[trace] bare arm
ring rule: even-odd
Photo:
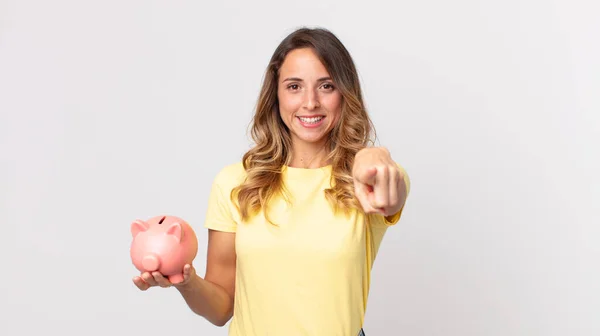
[[[189,281],[184,281],[184,285],[175,285],[192,311],[199,315],[204,317],[213,324],[220,326],[225,325],[233,315],[233,309],[235,285],[236,256],[235,249],[235,233],[223,232],[208,229],[209,233],[207,255],[207,264],[205,276],[202,278],[194,274]]]

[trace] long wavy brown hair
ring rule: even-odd
[[[243,155],[243,166],[248,174],[244,182],[232,190],[230,197],[240,213],[242,220],[247,220],[262,209],[267,220],[273,224],[268,215],[268,203],[275,195],[282,195],[289,203],[290,197],[282,181],[282,167],[291,163],[292,143],[290,133],[279,114],[278,89],[279,72],[287,54],[291,51],[300,48],[312,48],[329,73],[336,88],[340,91],[342,98],[341,114],[339,121],[329,133],[327,141],[328,153],[327,160],[332,165],[331,188],[325,190],[325,196],[336,212],[342,210],[347,214],[350,209],[363,209],[354,196],[354,186],[351,174],[355,155],[359,150],[375,142],[375,130],[364,104],[359,80],[353,59],[343,44],[332,32],[322,28],[300,28],[287,36],[274,51],[267,68],[257,103],[255,114],[250,124],[251,136],[255,145]]]

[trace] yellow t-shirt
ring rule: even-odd
[[[290,207],[282,197],[275,199],[269,207],[269,216],[279,227],[269,224],[261,213],[248,222],[242,222],[235,206],[229,199],[230,191],[244,180],[246,174],[241,162],[224,167],[217,175],[213,183],[207,210],[205,226],[210,229],[236,233],[236,252],[237,258],[235,288],[234,312],[229,328],[229,336],[356,336],[363,325],[370,283],[370,271],[386,229],[398,221],[403,210],[388,218],[378,215],[373,216],[370,225],[365,220],[365,216],[355,209],[347,218],[342,211],[335,215],[322,191],[330,186],[331,165],[315,169],[283,167],[283,182],[293,198],[293,203]],[[398,165],[404,173],[407,190],[411,190],[409,180],[402,167]]]

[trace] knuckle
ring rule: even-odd
[[[387,202],[383,201],[379,201],[374,204],[374,207],[378,209],[380,208],[384,208],[388,206]]]

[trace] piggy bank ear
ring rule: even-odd
[[[147,231],[149,227],[147,223],[141,220],[135,220],[131,225],[131,233],[134,238],[141,232],[143,232]]]
[[[171,235],[175,237],[179,243],[180,240],[181,242],[182,234],[182,228],[180,223],[176,222],[172,224],[171,224],[167,230],[166,233],[167,235]]]

